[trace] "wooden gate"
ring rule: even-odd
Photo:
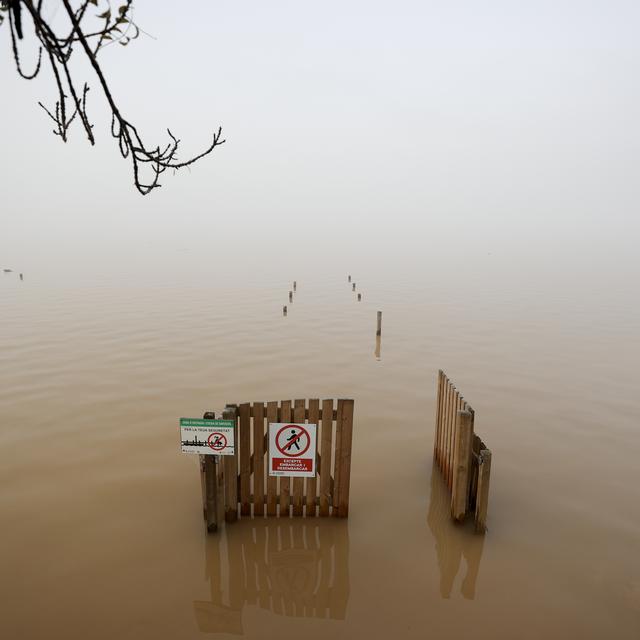
[[[485,532],[486,526],[490,470],[491,466],[491,452],[474,432],[474,411],[442,370],[438,371],[438,380],[434,458],[441,471],[451,493],[451,512],[454,519],[460,521],[464,519],[467,513],[474,512],[477,532]]]
[[[218,512],[223,511],[226,522],[235,522],[239,517],[288,516],[348,516],[354,401],[349,399],[332,400],[299,399],[263,403],[259,402],[227,405],[221,417],[236,422],[235,443],[235,456],[222,456],[219,465],[207,460],[201,460],[204,514],[210,531],[217,528]],[[316,477],[307,478],[268,476],[268,424],[282,422],[318,424],[316,468]],[[216,417],[213,413],[205,413],[206,418]],[[223,509],[218,508],[222,501]]]

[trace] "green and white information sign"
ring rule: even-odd
[[[234,429],[235,423],[233,420],[180,418],[180,435],[182,452],[209,455],[235,455]]]

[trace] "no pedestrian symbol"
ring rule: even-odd
[[[269,423],[269,475],[274,476],[307,477],[315,477],[317,424],[279,423]]]

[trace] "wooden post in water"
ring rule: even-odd
[[[355,281],[352,285],[352,291],[355,291],[356,289],[356,285]]]
[[[351,282],[351,275],[348,275],[348,282]]]
[[[290,289],[289,294],[289,302],[292,302],[293,298],[293,293]]]
[[[201,465],[202,483],[204,491],[203,501],[204,503],[204,514],[208,533],[217,531],[218,523],[217,495],[218,491],[215,455],[200,455]],[[215,419],[215,412],[205,412],[202,419]]]
[[[285,304],[283,307],[283,315],[287,315],[287,307]]]
[[[228,523],[237,521],[238,497],[238,430],[236,425],[234,429],[235,455],[233,456],[228,455],[224,457],[225,519]],[[222,415],[223,419],[236,421],[237,410],[235,406],[231,405],[227,405],[224,410]]]
[[[293,291],[296,291],[297,287],[297,281],[293,281]]]
[[[361,293],[358,293],[357,300],[360,301],[361,301],[362,295]]]
[[[491,451],[488,449],[482,449],[479,455],[478,484],[476,502],[476,510],[475,517],[476,531],[480,533],[484,533],[486,529],[486,524],[488,504],[489,483],[491,467]]]
[[[381,336],[382,318],[382,312],[378,310],[377,315],[377,327],[376,334],[377,336]]]
[[[458,410],[456,418],[457,421],[455,435],[453,469],[452,502],[452,517],[458,521],[462,521],[466,515],[469,488],[471,448],[473,434],[472,429],[472,415],[469,411]]]

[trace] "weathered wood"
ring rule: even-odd
[[[338,400],[338,414],[337,431],[341,432],[340,442],[341,446],[336,451],[336,468],[340,467],[339,478],[339,484],[337,490],[337,516],[344,518],[348,517],[349,505],[350,483],[351,455],[352,443],[353,419],[354,401],[349,399]]]
[[[292,503],[293,507],[292,511],[294,516],[303,516],[303,510],[304,478],[300,477],[295,477],[293,481]],[[294,403],[293,423],[305,423],[305,399],[296,399]]]
[[[240,511],[243,516],[251,516],[251,508],[249,498],[251,492],[250,487],[250,481],[251,471],[250,467],[251,449],[251,430],[250,407],[250,403],[244,403],[239,405],[239,428],[240,462]]]
[[[208,532],[214,532],[218,530],[217,511],[217,479],[215,457],[214,455],[205,455],[205,471],[206,503],[206,520]]]
[[[476,503],[475,526],[477,532],[484,533],[486,529],[486,525],[488,506],[488,501],[491,466],[491,452],[488,448],[480,451],[479,458],[478,483]]]
[[[322,403],[322,420],[320,449],[321,457],[320,480],[319,503],[319,516],[327,516],[330,514],[330,509],[332,492],[331,487],[332,449],[333,413],[333,400],[329,399],[325,399]]]
[[[439,370],[437,380],[436,406],[435,421],[434,448],[434,458],[439,464],[440,454],[441,419],[442,398],[443,380],[442,378],[443,374],[442,370]]]
[[[237,496],[238,454],[237,413],[236,407],[228,405],[224,410],[222,416],[226,420],[232,420],[236,424],[234,428],[235,456],[224,456],[224,478],[225,500],[225,521],[234,523],[237,519],[237,505],[238,501]]]
[[[290,478],[283,476],[279,478],[280,482],[280,508],[279,513],[280,517],[289,517],[290,497]],[[291,400],[283,400],[281,403],[281,415],[280,419],[282,423],[291,423]]]
[[[376,334],[377,336],[381,336],[382,321],[382,311],[377,311],[377,325]]]
[[[277,483],[278,477],[267,475],[267,516],[276,516],[277,512],[278,490]],[[267,402],[267,431],[269,424],[278,422],[278,402]],[[268,458],[268,450],[267,452],[267,460]]]
[[[265,454],[264,407],[263,403],[253,403],[254,416],[253,421],[254,445],[254,452],[253,456],[254,460],[253,471],[254,483],[254,493],[253,510],[255,516],[264,516],[265,494],[264,490],[265,476]]]
[[[467,511],[470,471],[470,463],[472,439],[473,434],[472,429],[471,412],[460,410],[457,413],[456,438],[453,467],[454,471],[451,508],[453,518],[459,521],[463,520]]]
[[[316,516],[316,504],[317,482],[320,454],[316,446],[317,453],[316,458],[316,473],[314,477],[306,478],[306,517]],[[316,431],[316,442],[320,431],[319,418],[319,399],[310,399],[308,403],[309,424],[317,424]]]
[[[443,385],[443,397],[442,418],[441,451],[440,468],[446,481],[448,470],[447,466],[448,454],[449,421],[450,402],[451,394],[451,386],[446,376]]]
[[[338,517],[338,501],[340,493],[340,478],[341,474],[340,457],[340,453],[342,445],[342,430],[343,424],[341,419],[342,409],[342,405],[341,400],[337,400],[337,417],[335,431],[335,438],[333,455],[334,463],[334,489],[332,493],[332,501],[331,516]]]

